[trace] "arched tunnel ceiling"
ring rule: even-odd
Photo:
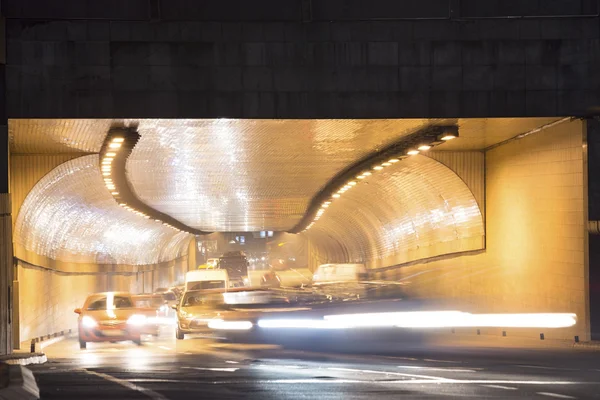
[[[451,170],[442,164],[426,156],[416,155],[392,165],[362,181],[331,203],[322,216],[305,234],[333,262],[364,262],[379,266],[387,266],[455,252],[483,249],[484,231],[483,219],[478,204],[466,184]]]
[[[11,151],[18,153],[42,153],[84,151],[98,152],[110,127],[116,125],[137,126],[141,137],[127,163],[127,173],[134,192],[148,205],[175,218],[192,227],[207,231],[288,230],[300,221],[314,195],[338,173],[353,163],[417,130],[430,125],[459,124],[460,138],[440,146],[439,150],[479,150],[553,121],[558,118],[517,118],[483,119],[342,120],[230,120],[226,119],[174,120],[9,120]]]
[[[58,166],[39,181],[26,198],[17,217],[14,236],[15,244],[39,255],[65,262],[142,265],[170,261],[186,253],[191,235],[175,231],[156,222],[131,213],[118,206],[109,192],[105,188],[99,166],[98,155],[89,155],[72,160]]]
[[[127,163],[128,177],[137,194],[144,202],[192,227],[206,231],[256,231],[265,229],[280,231],[291,229],[302,218],[312,197],[337,173],[366,155],[392,143],[404,135],[425,126],[425,120],[386,121],[312,121],[308,120],[260,121],[220,120],[204,121],[159,121],[141,124],[139,128],[140,138]]]

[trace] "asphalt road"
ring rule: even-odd
[[[444,347],[439,345],[391,346],[386,356],[316,352],[284,349],[266,345],[221,344],[209,339],[197,337],[175,342],[171,331],[163,337],[147,342],[141,347],[127,343],[90,344],[88,350],[79,350],[76,339],[67,339],[45,348],[49,363],[31,367],[40,387],[42,399],[195,399],[312,399],[453,398],[466,397],[479,399],[486,398],[569,399],[600,398],[600,353],[579,350],[550,348],[540,349],[472,347],[464,345]],[[355,346],[366,346],[358,341]]]

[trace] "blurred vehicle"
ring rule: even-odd
[[[264,287],[272,287],[277,288],[281,286],[281,281],[278,275],[274,270],[270,270],[261,277],[260,285]]]
[[[219,268],[219,258],[209,258],[208,260],[207,258],[206,264],[214,269]]]
[[[208,331],[208,322],[213,319],[218,319],[219,315],[219,309],[224,303],[223,292],[224,288],[220,289],[194,290],[189,290],[185,292],[178,306],[173,307],[177,310],[177,317],[176,338],[180,340],[184,339],[185,334],[196,333],[203,333]]]
[[[85,349],[88,342],[113,342],[130,340],[141,346],[141,335],[146,323],[146,317],[139,309],[135,308],[131,294],[124,292],[93,293],[86,299],[83,306],[73,311],[79,315],[78,320],[79,342],[81,349]]]
[[[160,308],[165,306],[164,302],[160,294],[152,295],[154,294],[139,294],[131,296],[135,307],[138,309],[138,313],[146,317],[146,323],[141,327],[140,332],[143,334],[149,334],[154,336],[158,336],[160,332],[160,326],[158,318]]]
[[[248,270],[249,263],[245,254],[241,251],[236,251],[234,252],[229,252],[220,257],[218,263],[219,269],[227,271],[229,278],[229,283],[230,287],[246,286],[250,284]]]
[[[223,289],[229,287],[229,279],[227,271],[222,269],[211,270],[202,270],[190,271],[186,273],[185,284],[185,291],[195,290],[218,289]]]
[[[174,286],[168,289],[176,295],[177,301],[178,302],[181,297],[182,296],[185,289],[185,285],[181,285],[177,286]]]
[[[174,307],[177,311],[177,318],[176,339],[183,340],[186,334],[207,333],[212,329],[211,324],[219,324],[226,320],[231,319],[235,320],[242,319],[248,320],[252,318],[251,310],[258,305],[263,306],[267,304],[277,305],[277,301],[283,303],[282,299],[274,297],[272,293],[262,290],[250,290],[243,288],[230,289],[223,288],[219,289],[211,289],[186,291],[179,305]]]
[[[313,276],[313,284],[317,285],[322,284],[332,284],[346,282],[358,282],[366,280],[368,277],[368,272],[366,268],[363,264],[323,264],[318,267]]]
[[[172,306],[177,305],[178,303],[178,297],[173,290],[169,289],[169,290],[161,294],[164,303],[163,304],[160,309],[160,316],[169,317],[174,316]]]

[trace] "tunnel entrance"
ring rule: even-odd
[[[560,338],[589,337],[590,323],[587,272],[587,218],[584,205],[587,197],[583,151],[588,127],[586,121],[566,118],[502,118],[496,119],[408,120],[10,120],[11,192],[18,294],[14,298],[18,342],[70,328],[75,323],[70,312],[90,292],[109,290],[149,292],[183,283],[185,273],[213,261],[228,252],[244,252],[252,280],[259,281],[270,271],[287,271],[289,279],[308,283],[319,265],[329,263],[355,263],[367,266],[371,279],[400,282],[414,298],[447,298],[459,301],[475,311],[516,312],[574,312],[578,318],[577,326],[557,333]],[[124,184],[138,203],[119,195]],[[136,131],[135,143],[128,143],[126,129]]]

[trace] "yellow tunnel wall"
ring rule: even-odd
[[[115,266],[107,265],[66,263],[46,258],[17,248],[14,283],[14,303],[13,314],[15,323],[13,333],[15,347],[18,348],[22,342],[76,327],[77,315],[72,312],[75,308],[80,307],[88,294],[100,291],[130,291],[135,293],[150,292],[159,287],[169,287],[176,283],[182,283],[184,274],[188,269],[188,257],[184,256],[172,261],[155,265],[139,266]],[[38,154],[34,155],[15,154],[11,156],[11,183],[13,224],[27,195],[39,180],[59,165],[76,157],[81,154]]]
[[[408,294],[416,297],[444,299],[477,312],[568,312],[577,314],[578,322],[574,327],[543,331],[547,339],[572,339],[577,334],[581,340],[589,339],[589,318],[587,286],[586,241],[587,214],[584,201],[587,189],[584,179],[584,122],[576,120],[557,125],[492,149],[486,152],[486,250],[459,256],[451,256],[374,271],[374,277],[405,281]],[[537,337],[543,330],[513,330],[507,334]],[[500,334],[501,329],[488,329],[487,333]]]

